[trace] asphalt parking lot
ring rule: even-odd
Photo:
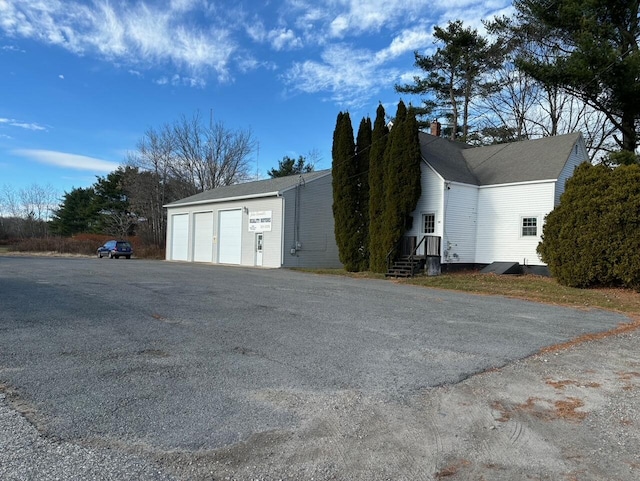
[[[497,297],[478,296],[406,286],[387,281],[312,275],[288,270],[267,270],[123,259],[0,257],[0,419],[15,433],[0,434],[0,478],[5,479],[54,479],[58,469],[75,479],[436,479],[438,464],[411,468],[400,449],[395,458],[401,467],[382,469],[370,460],[382,452],[389,453],[400,430],[394,432],[393,420],[406,424],[404,417],[429,390],[456,385],[478,373],[499,368],[536,353],[543,347],[572,339],[585,333],[609,330],[628,319],[606,311],[571,309]],[[357,432],[365,436],[363,423],[376,431],[376,442],[366,445],[371,459],[358,461]],[[319,439],[343,439],[346,447],[323,453]],[[307,442],[320,454],[287,452],[288,447]],[[383,424],[361,417],[367,411],[387,413]],[[71,465],[56,467],[56,461],[65,457]],[[19,439],[31,439],[25,447]]]

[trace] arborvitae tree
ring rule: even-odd
[[[355,234],[358,230],[358,220],[355,214],[358,198],[357,186],[355,180],[358,176],[357,164],[355,160],[355,144],[352,125],[349,114],[340,112],[338,115],[333,137],[332,158],[333,208],[336,241],[339,251],[340,260],[348,271],[357,271],[360,264],[360,257],[358,239]]]
[[[390,131],[384,157],[385,167],[385,183],[383,219],[383,236],[382,241],[385,253],[385,260],[387,254],[391,252],[391,258],[397,254],[397,245],[405,231],[405,213],[403,207],[404,203],[402,197],[404,195],[402,181],[403,176],[399,174],[403,168],[404,159],[406,148],[404,144],[406,135],[405,130],[405,124],[407,120],[407,110],[405,105],[401,100],[398,105],[396,115],[393,121],[393,125]]]
[[[360,261],[358,268],[359,271],[366,271],[369,267],[369,177],[369,164],[370,152],[372,141],[372,127],[371,118],[362,118],[359,128],[357,136],[356,148],[357,176],[354,180],[356,182],[358,195],[357,199],[356,214],[358,218],[359,228],[356,234],[358,238],[357,242],[359,246]]]
[[[404,213],[406,221],[405,224],[408,228],[412,221],[407,217],[414,211],[421,196],[421,167],[422,159],[420,147],[419,132],[418,122],[416,118],[416,109],[410,106],[407,112],[406,119],[402,126],[403,150],[403,160],[398,171],[399,182],[402,192],[400,206],[400,210]]]
[[[386,254],[382,240],[384,223],[383,216],[385,201],[384,187],[385,171],[384,155],[386,148],[389,132],[386,122],[384,107],[380,104],[377,109],[376,118],[374,122],[369,160],[369,239],[370,269],[374,272],[384,272],[386,268],[385,258]]]
[[[622,286],[640,289],[640,165],[622,166],[614,169],[601,165],[594,166],[583,162],[575,171],[573,176],[568,180],[559,205],[547,216],[543,231],[543,240],[537,248],[542,260],[547,263],[553,276],[562,284],[574,287],[605,286]]]

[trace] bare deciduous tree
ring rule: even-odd
[[[44,185],[34,184],[25,188],[16,189],[12,186],[5,184],[0,192],[0,214],[15,219],[10,224],[12,228],[9,234],[16,237],[31,237],[47,235],[47,223],[50,219],[53,211],[58,205],[58,194],[51,184]]]
[[[173,125],[173,137],[176,155],[172,168],[172,173],[176,178],[193,187],[195,193],[241,182],[250,178],[250,157],[256,145],[249,130],[230,130],[221,122],[211,123],[208,127],[204,125],[197,112],[191,119],[184,117]]]
[[[138,143],[136,151],[129,154],[127,164],[138,169],[125,180],[132,209],[139,219],[138,233],[160,247],[164,244],[166,232],[166,218],[163,206],[168,203],[206,190],[247,180],[250,176],[250,156],[255,148],[251,133],[245,130],[232,131],[219,122],[206,127],[197,113],[190,118],[184,117],[172,124],[167,124],[158,130],[149,128]]]

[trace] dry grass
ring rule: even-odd
[[[584,289],[561,286],[554,278],[532,275],[509,275],[481,274],[477,271],[452,273],[432,277],[420,276],[408,279],[394,279],[390,282],[414,285],[431,288],[459,291],[483,295],[497,295],[539,302],[587,309],[592,308],[599,308],[617,311],[631,316],[636,315],[640,321],[640,293],[630,289],[618,288],[596,288]],[[306,272],[327,275],[339,275],[357,278],[368,278],[383,279],[385,275],[368,273],[349,273],[341,269],[300,269]],[[638,327],[634,321],[632,328]]]
[[[480,294],[499,295],[552,304],[564,305],[582,308],[600,308],[618,311],[629,314],[640,314],[640,294],[630,289],[616,288],[601,288],[581,289],[562,286],[553,278],[531,275],[509,275],[481,274],[477,272],[468,272],[448,274],[432,277],[418,277],[401,282],[428,287],[454,290]]]
[[[77,256],[95,256],[97,248],[115,237],[95,234],[79,234],[72,237],[57,237],[53,236],[45,238],[33,238],[16,241],[7,246],[0,246],[0,254],[7,254],[13,252],[26,253],[32,255],[54,255]],[[131,237],[127,239],[134,247],[134,257],[150,259],[165,259],[165,254],[164,249],[143,244],[137,237]]]

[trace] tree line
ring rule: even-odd
[[[0,189],[0,239],[34,237],[41,237],[48,234],[48,222],[54,210],[57,206],[59,195],[51,184],[43,185],[33,184],[27,187],[18,189],[6,184]]]
[[[499,143],[560,134],[578,130],[583,133],[592,158],[615,164],[637,162],[640,81],[640,67],[638,3],[625,0],[514,0],[514,15],[484,22],[488,36],[481,36],[477,30],[465,27],[461,21],[451,21],[445,26],[436,26],[433,33],[437,49],[431,56],[415,52],[415,65],[420,73],[411,82],[396,85],[396,92],[421,96],[419,114],[427,125],[434,117],[443,120],[445,136],[473,144]]]
[[[128,154],[122,166],[105,176],[98,176],[92,186],[84,188],[74,188],[64,194],[61,200],[50,186],[45,188],[35,185],[30,188],[17,191],[6,185],[0,192],[0,238],[44,237],[50,235],[70,236],[80,233],[104,234],[123,238],[135,234],[146,244],[163,248],[166,240],[166,213],[163,206],[174,201],[214,188],[246,181],[253,177],[252,157],[256,144],[250,131],[242,129],[235,130],[227,128],[222,122],[205,122],[198,112],[191,117],[185,117],[157,128],[148,128],[136,145],[136,149]],[[285,155],[278,165],[267,172],[270,178],[312,171],[320,157],[317,151],[313,150],[307,155],[294,158]]]

